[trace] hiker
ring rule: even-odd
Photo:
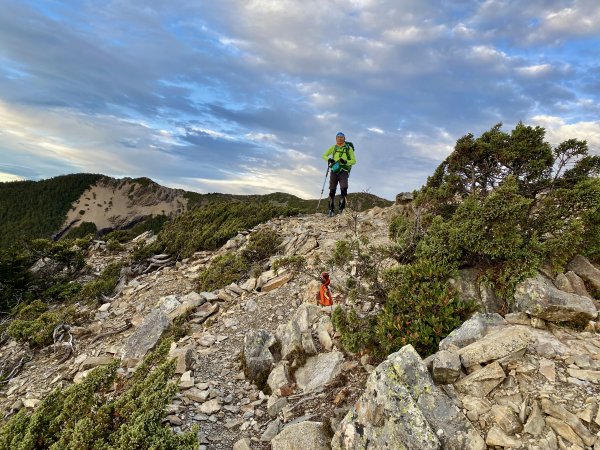
[[[348,188],[348,179],[351,168],[356,162],[353,145],[346,142],[344,133],[340,132],[336,134],[336,144],[330,147],[321,157],[328,163],[331,170],[330,182],[328,216],[332,217],[335,213],[335,196],[338,182],[340,184],[341,196],[339,203],[339,213],[342,213],[346,205],[346,199]]]

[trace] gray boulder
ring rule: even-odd
[[[458,353],[464,367],[469,367],[500,359],[523,350],[527,348],[530,343],[534,339],[530,331],[529,327],[518,325],[496,331],[473,343],[460,349]]]
[[[470,268],[460,270],[457,279],[450,279],[450,283],[457,289],[461,298],[465,300],[471,300],[479,304],[486,313],[496,313],[502,309],[502,302],[491,288],[479,280],[480,272],[476,269]]]
[[[295,321],[290,321],[285,324],[280,325],[277,330],[276,336],[281,345],[281,358],[287,360],[293,359],[297,354],[301,354],[303,352],[302,339],[302,334],[298,325]]]
[[[276,343],[275,337],[266,330],[252,330],[245,334],[242,360],[245,376],[260,388],[264,387],[274,362],[274,358],[269,348]]]
[[[594,302],[589,298],[579,295],[562,291],[555,287],[552,282],[540,274],[536,276],[525,280],[517,285],[515,293],[515,311],[527,311],[533,316],[555,323],[568,322],[587,322],[596,318],[598,314]]]
[[[121,357],[127,367],[134,367],[147,353],[155,347],[165,330],[169,329],[170,322],[166,313],[160,309],[155,309],[149,314],[145,318],[142,323],[127,340],[121,352]]]
[[[491,391],[504,381],[506,375],[499,363],[496,361],[476,371],[461,379],[456,383],[454,385],[455,389],[460,393],[474,397],[483,398],[488,395]]]
[[[378,366],[368,379],[365,391],[355,406],[342,421],[332,441],[332,449],[442,449],[485,449],[485,442],[448,396],[434,384],[425,365],[411,345],[403,347],[400,351],[388,356],[388,359]]]
[[[589,293],[582,278],[578,276],[575,272],[571,271],[567,271],[564,275],[567,280],[575,293],[589,298],[593,298]]]
[[[319,390],[333,380],[341,371],[344,358],[343,354],[337,351],[334,351],[326,353],[322,353],[307,359],[305,365],[301,367],[296,371],[295,376],[297,384],[304,392],[310,392]]]
[[[325,430],[322,423],[309,421],[306,421],[288,426],[271,441],[271,450],[326,450],[330,449],[329,441],[330,439]]]
[[[567,266],[568,270],[575,272],[578,276],[592,285],[596,290],[600,291],[600,270],[590,263],[588,259],[578,254]]]
[[[458,354],[447,350],[442,350],[435,354],[432,361],[432,376],[434,381],[439,384],[450,384],[455,382],[459,378],[461,371],[461,362]]]
[[[439,350],[446,350],[454,346],[461,348],[466,346],[480,339],[490,332],[499,328],[507,325],[506,321],[498,313],[475,313],[471,318],[466,321],[458,328],[454,330],[445,338],[439,343]]]

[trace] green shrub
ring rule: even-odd
[[[412,344],[419,353],[424,356],[435,352],[440,341],[451,331],[462,323],[475,309],[475,304],[461,301],[447,281],[451,271],[449,267],[441,267],[430,261],[420,260],[418,262],[388,270],[385,275],[386,283],[386,297],[382,311],[373,316],[360,317],[353,307],[344,312],[340,307],[335,309],[332,319],[335,327],[341,334],[341,338],[343,346],[352,352],[366,351],[381,359],[405,345]]]
[[[123,243],[131,240],[143,233],[147,231],[151,231],[155,234],[157,234],[161,231],[168,219],[168,217],[164,215],[156,215],[158,216],[153,216],[137,224],[131,228],[124,230],[116,230],[109,233],[105,236],[106,241],[114,240]]]
[[[166,253],[183,258],[191,256],[195,252],[201,250],[213,250],[218,248],[240,231],[250,228],[278,216],[287,216],[297,214],[299,210],[288,208],[284,208],[262,203],[214,203],[186,213],[178,217],[164,227],[158,238],[160,248]]]
[[[113,262],[108,265],[97,279],[84,285],[79,294],[79,298],[85,300],[92,300],[100,298],[103,295],[110,296],[117,285],[120,277],[120,274],[123,264],[119,262]]]
[[[42,298],[48,302],[66,302],[70,300],[74,300],[78,298],[78,295],[82,288],[82,285],[76,282],[66,281],[68,282],[58,282],[52,286],[42,293]]]
[[[96,224],[92,222],[87,222],[83,221],[78,227],[73,228],[65,235],[63,239],[74,239],[83,238],[89,235],[95,236],[98,230]]]
[[[257,277],[262,271],[259,263],[269,258],[276,253],[278,246],[281,242],[281,237],[273,230],[268,228],[253,232],[249,237],[247,246],[238,254],[229,253],[216,257],[211,263],[209,267],[199,274],[199,289],[205,291],[210,291],[227,286],[232,283],[237,283],[250,274]]]
[[[139,262],[151,257],[162,252],[164,246],[157,241],[155,241],[147,245],[146,242],[140,241],[135,246],[133,250],[130,255],[131,260],[134,262]]]
[[[47,239],[35,239],[26,244],[26,250],[30,253],[30,257],[35,259],[48,258],[63,266],[70,275],[82,269],[85,265],[85,260],[82,252],[80,248],[74,245],[73,241],[69,240],[55,242]]]
[[[277,248],[281,244],[282,240],[278,233],[272,229],[266,228],[254,232],[250,235],[247,245],[242,252],[242,256],[250,263],[262,261],[269,258],[277,252]]]
[[[60,450],[64,449],[133,450],[151,449],[196,450],[199,444],[194,430],[183,434],[174,434],[167,425],[162,423],[162,418],[166,416],[166,408],[177,390],[175,384],[170,381],[175,369],[174,360],[166,361],[170,341],[165,341],[152,353],[148,356],[130,379],[117,378],[118,361],[108,366],[98,368],[88,375],[81,384],[73,385],[64,390],[56,390],[46,397],[32,414],[28,414],[24,409],[5,423],[0,430],[0,450],[28,450],[41,449]],[[116,382],[117,390],[113,390]]]
[[[50,311],[47,304],[39,300],[18,308],[14,313],[14,318],[10,323],[7,330],[8,335],[20,342],[27,343],[33,348],[38,348],[53,344],[53,332],[56,326],[63,323],[72,324],[77,320],[77,315],[74,307],[62,307]]]
[[[116,253],[124,250],[125,247],[118,241],[115,239],[109,239],[106,244],[106,249],[111,253]]]
[[[242,256],[231,253],[227,253],[217,257],[211,262],[209,267],[200,273],[198,281],[198,286],[201,291],[211,291],[228,285],[234,282],[238,282],[247,274],[250,269],[250,265]]]

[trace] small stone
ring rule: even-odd
[[[489,446],[493,446],[510,447],[519,448],[522,444],[521,440],[512,437],[506,434],[501,428],[497,426],[493,426],[488,432],[485,443]]]
[[[531,412],[527,421],[524,428],[524,432],[536,437],[540,436],[543,431],[545,424],[544,418],[538,405],[537,400],[533,406],[532,412]]]
[[[580,447],[584,447],[584,444],[581,438],[574,432],[572,428],[561,420],[550,416],[546,417],[546,424],[550,426],[557,434],[570,442],[580,446]]]
[[[269,442],[279,433],[281,426],[281,421],[278,419],[276,419],[272,422],[271,422],[265,431],[262,435],[260,439],[261,442]]]
[[[598,405],[594,400],[586,405],[583,409],[576,413],[577,417],[586,422],[591,424],[594,420],[594,418],[598,410]]]
[[[183,420],[176,415],[168,415],[166,418],[166,419],[171,425],[176,426],[180,426],[183,424]]]
[[[183,394],[183,395],[191,400],[199,403],[203,402],[207,400],[209,396],[209,391],[207,390],[201,390],[196,387],[192,387]]]
[[[191,376],[191,371],[187,371],[182,374],[180,379],[179,386],[182,389],[188,389],[194,386],[194,379],[192,375]]]
[[[554,362],[545,358],[540,359],[539,371],[549,382],[554,383],[556,379],[556,375],[555,364]]]
[[[234,443],[233,450],[252,450],[250,446],[250,439],[246,438],[243,438]]]
[[[225,427],[229,430],[235,430],[235,429],[240,427],[243,422],[243,420],[239,419],[233,419],[235,420],[230,420],[226,422],[225,423]]]
[[[283,397],[279,397],[273,394],[269,399],[267,403],[267,410],[268,414],[272,417],[276,417],[279,413],[288,403],[287,398]]]
[[[492,408],[492,413],[496,422],[501,429],[508,435],[513,435],[521,431],[523,427],[518,417],[511,407],[507,406],[495,405]]]
[[[199,410],[201,413],[208,414],[212,414],[216,412],[220,411],[221,407],[219,400],[215,398],[206,402],[201,405],[200,404]]]
[[[600,371],[574,369],[568,368],[567,371],[571,377],[577,378],[577,379],[591,382],[596,384],[600,383]]]
[[[34,409],[41,401],[40,399],[32,398],[26,398],[22,400],[22,403],[25,408]]]

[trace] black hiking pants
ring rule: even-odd
[[[341,195],[339,206],[340,213],[345,207],[348,185],[349,173],[343,170],[338,173],[331,173],[329,187],[329,210],[334,210],[336,189],[338,184],[340,185]]]

